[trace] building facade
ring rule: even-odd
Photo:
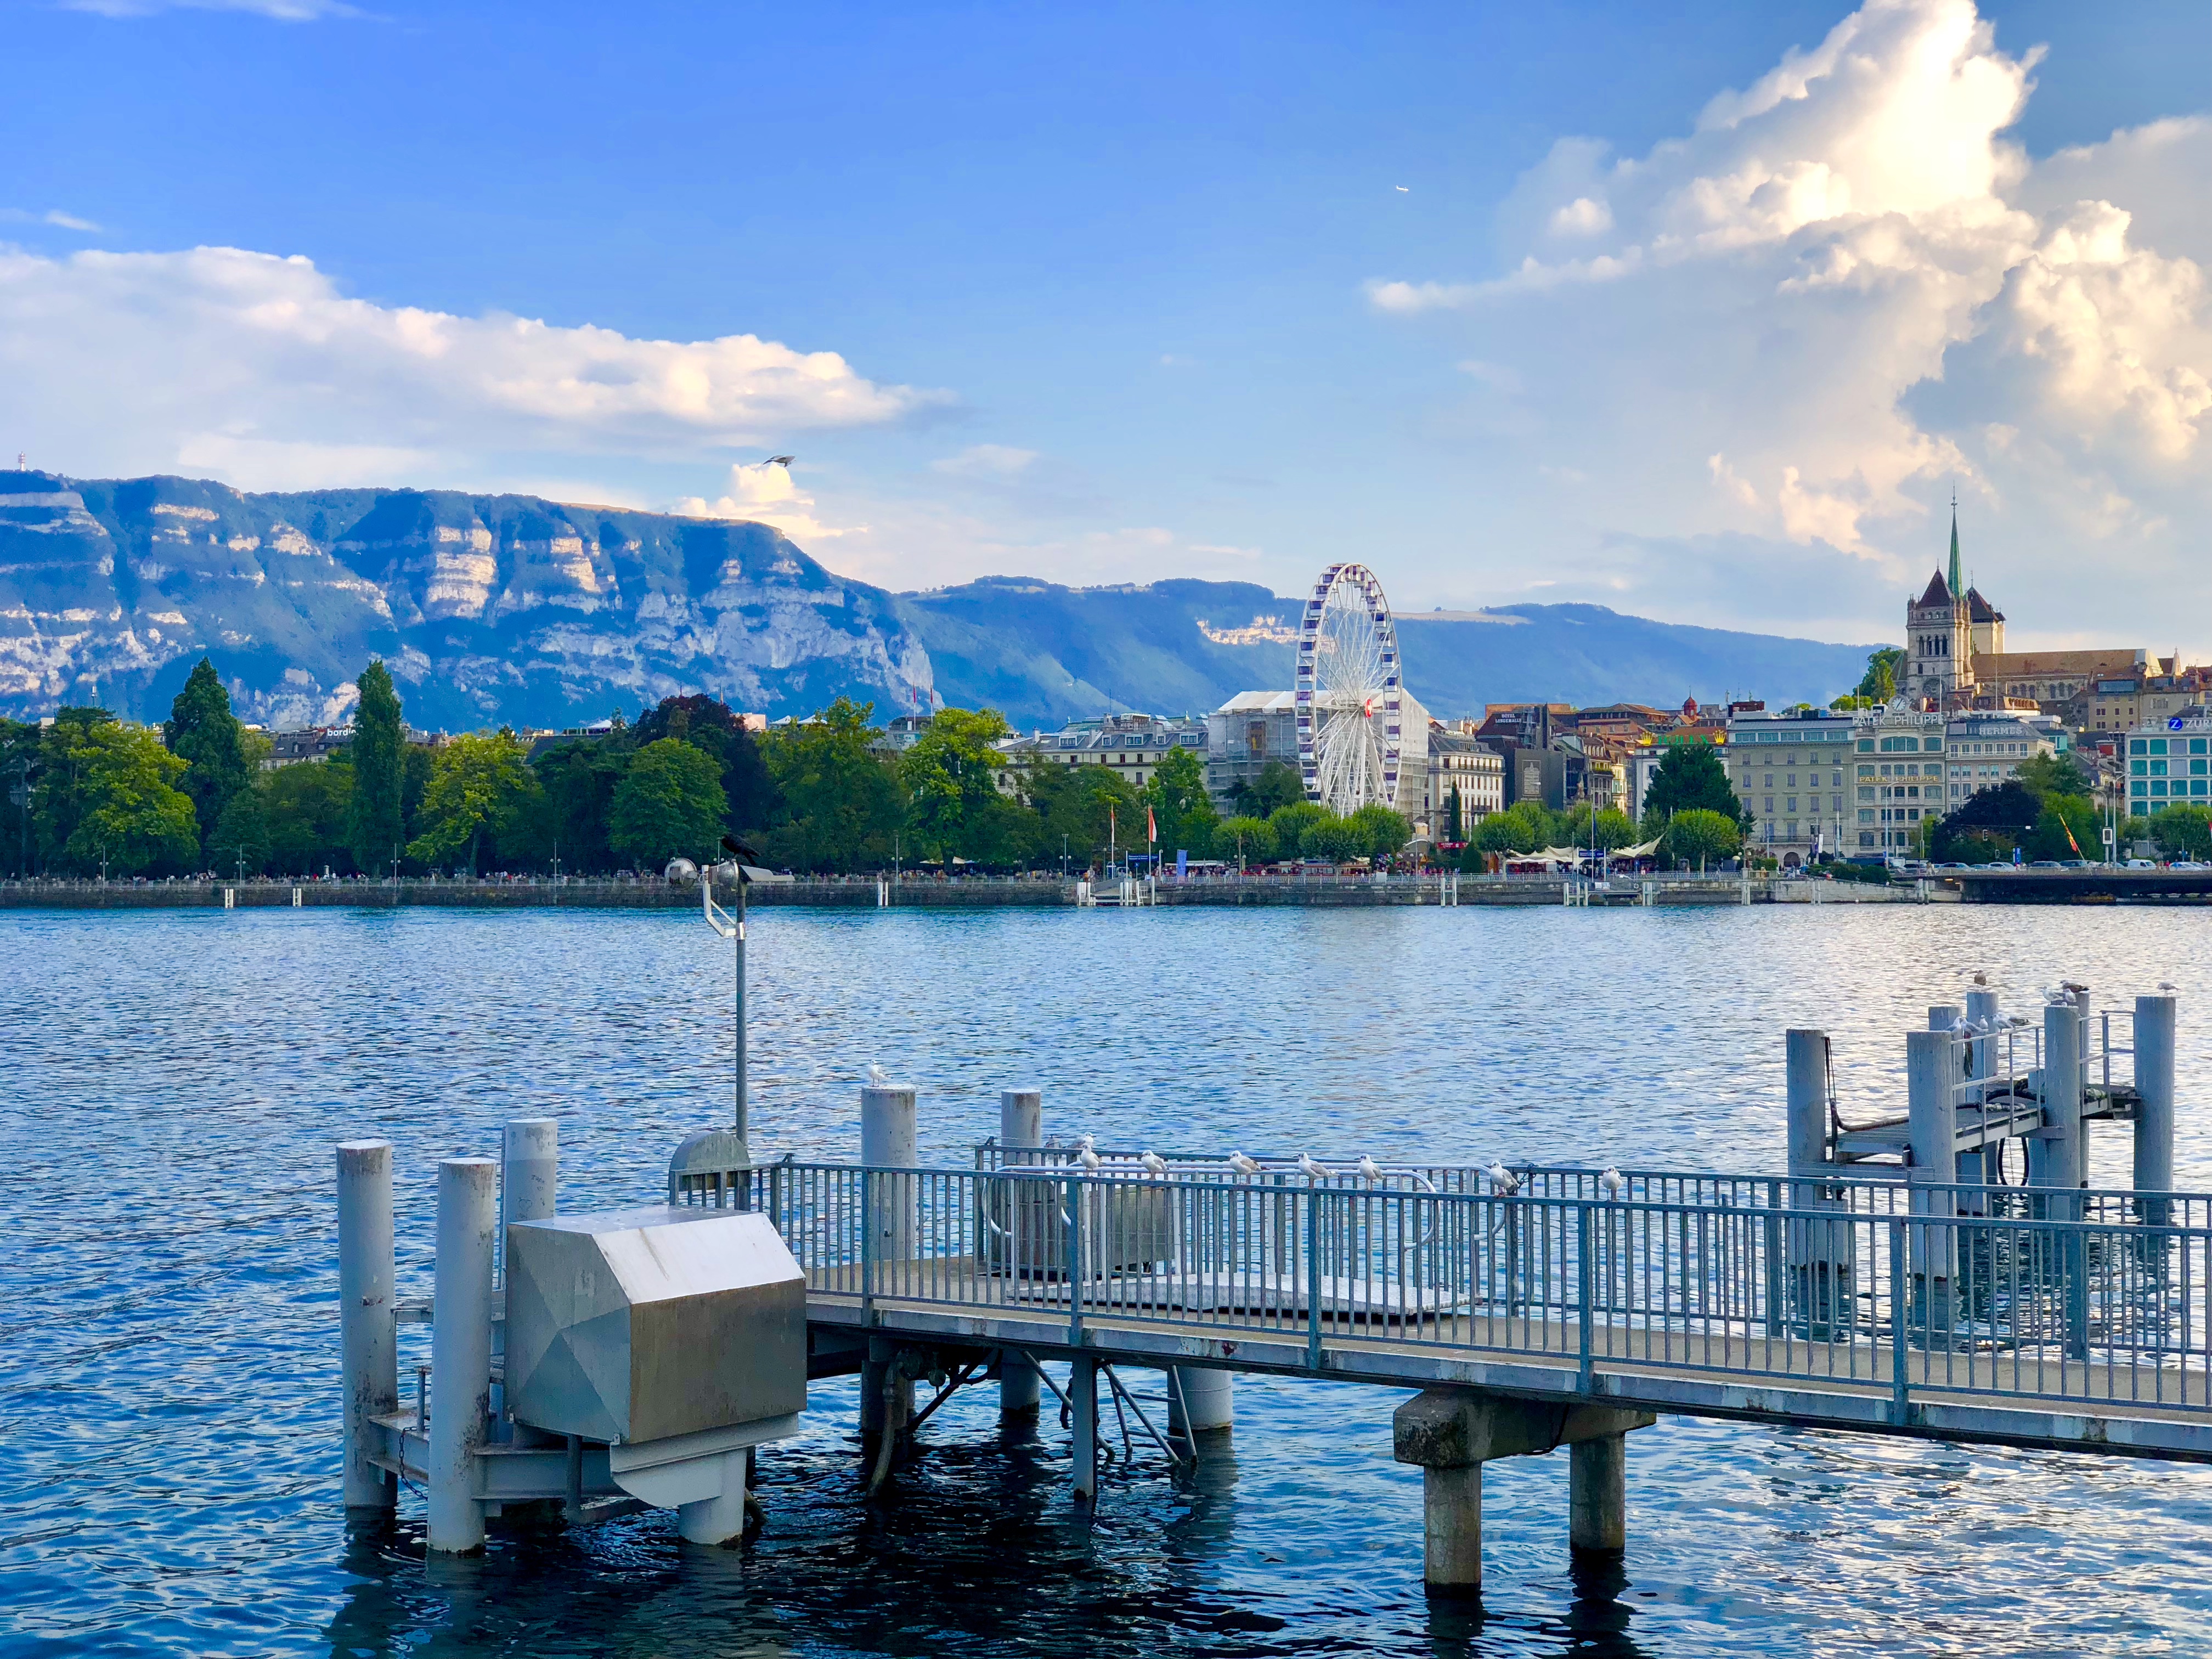
[[[1300,771],[1294,692],[1254,691],[1237,694],[1206,718],[1207,788],[1218,811],[1234,811],[1238,786],[1254,781],[1269,763],[1279,762]],[[1401,690],[1400,788],[1396,809],[1417,823],[1417,834],[1425,835],[1431,810],[1429,736],[1432,723],[1426,708],[1409,692]],[[1373,717],[1379,726],[1383,716],[1379,709]]]
[[[1013,793],[1020,785],[1020,769],[1028,764],[1104,766],[1137,788],[1149,783],[1159,763],[1174,749],[1194,750],[1203,767],[1207,758],[1208,724],[1194,717],[1167,718],[1142,713],[1127,713],[1070,722],[1058,733],[1038,733],[1002,739],[996,746],[1004,761],[996,780],[1000,793]]]
[[[2145,817],[2176,804],[2212,807],[2212,714],[2200,705],[2129,732],[2126,744],[2127,800],[2130,815]]]
[[[1744,708],[1731,714],[1724,757],[1732,787],[1753,819],[1746,849],[1791,867],[1844,848],[1854,809],[1850,802],[1856,721],[1852,715],[1827,710],[1767,710]]]
[[[1474,735],[1468,721],[1452,726],[1433,721],[1429,727],[1425,811],[1431,841],[1442,841],[1448,836],[1450,798],[1455,790],[1459,797],[1463,835],[1484,818],[1504,809],[1505,775],[1504,757]]]
[[[2051,716],[2019,711],[1916,709],[1901,697],[1885,708],[1853,716],[1851,822],[1844,851],[1851,855],[1913,856],[1920,850],[1924,824],[1960,807],[1973,794],[2016,778],[2021,764],[2034,755],[2053,755],[2059,746],[2057,721]]]

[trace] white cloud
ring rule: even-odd
[[[97,233],[101,228],[96,223],[60,210],[50,210],[43,213],[34,213],[19,209],[0,207],[0,222],[33,223],[68,229],[82,233]]]
[[[957,477],[1004,479],[1017,477],[1027,471],[1037,459],[1037,451],[987,443],[974,445],[952,456],[940,459],[930,463],[933,471]]]
[[[1749,88],[1714,97],[1686,134],[1623,158],[1594,138],[1562,139],[1499,208],[1500,276],[1372,282],[1370,302],[1383,313],[1433,316],[1454,360],[1518,376],[1519,447],[1483,458],[1498,516],[1533,510],[1535,463],[1567,454],[1606,482],[1597,523],[1558,528],[1543,555],[1594,590],[1620,592],[1620,564],[1591,541],[1608,531],[1691,550],[1729,532],[1846,556],[1901,593],[1940,550],[1931,507],[1955,479],[1982,533],[1985,576],[2019,632],[2078,624],[2083,602],[2117,619],[2130,613],[2113,586],[2081,593],[2082,536],[2137,573],[2179,568],[2182,531],[2212,510],[2207,434],[2212,418],[2212,308],[2197,257],[2212,246],[2212,121],[2166,121],[2034,164],[2005,136],[2032,94],[2037,52],[2008,56],[1969,0],[1869,0],[1809,51],[1795,51]],[[1729,601],[1711,590],[1683,595],[1676,615]],[[2212,606],[2212,574],[2189,577],[2191,597]]]
[[[711,502],[699,497],[683,498],[668,510],[696,517],[755,520],[773,526],[804,547],[849,536],[866,536],[869,527],[865,524],[831,526],[817,516],[816,497],[799,487],[787,466],[739,464],[731,466],[726,495]]]
[[[690,343],[635,338],[590,325],[567,327],[500,313],[471,318],[349,298],[309,261],[219,247],[164,253],[82,252],[60,260],[0,246],[0,422],[39,434],[41,447],[81,472],[141,472],[204,466],[242,486],[398,482],[388,467],[433,455],[446,478],[494,468],[489,458],[549,453],[676,457],[786,440],[799,431],[890,423],[939,400],[935,395],[865,380],[835,352],[804,352],[745,333]]]

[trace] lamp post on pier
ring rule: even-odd
[[[700,873],[702,917],[716,933],[733,943],[733,1115],[729,1128],[698,1132],[686,1137],[671,1159],[668,1179],[669,1203],[700,1202],[716,1207],[745,1208],[749,1206],[751,1164],[749,1146],[749,1104],[746,952],[747,890],[754,882],[789,880],[759,866],[760,854],[726,835],[721,838],[737,890],[734,913],[717,905],[712,894],[716,866],[710,860]]]

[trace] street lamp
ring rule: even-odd
[[[716,904],[712,895],[715,866],[710,860],[700,873],[702,917],[719,936],[734,942],[734,1110],[731,1127],[697,1132],[684,1138],[671,1158],[668,1178],[668,1201],[672,1204],[691,1201],[693,1194],[714,1207],[748,1207],[751,1164],[748,1141],[749,1097],[745,965],[747,890],[756,881],[778,882],[790,880],[759,866],[760,854],[726,835],[720,843],[729,854],[738,894],[734,915]]]

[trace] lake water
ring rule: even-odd
[[[2212,1469],[1667,1420],[1632,1437],[1626,1580],[1575,1577],[1565,1550],[1565,1456],[1494,1464],[1486,1476],[1486,1595],[1480,1612],[1431,1610],[1420,1590],[1419,1472],[1391,1462],[1388,1392],[1240,1379],[1234,1459],[1178,1487],[1153,1460],[1111,1469],[1092,1525],[1069,1513],[1063,1434],[1001,1444],[992,1389],[948,1403],[888,1508],[859,1503],[849,1382],[816,1385],[806,1435],[761,1457],[768,1529],[738,1552],[684,1549],[660,1514],[425,1569],[415,1494],[393,1530],[349,1537],[338,1510],[331,1144],[372,1134],[395,1143],[403,1291],[428,1290],[435,1159],[493,1151],[507,1117],[557,1116],[568,1206],[650,1200],[677,1137],[726,1117],[728,950],[687,915],[307,911],[0,915],[0,1653],[400,1655],[1666,1655],[2139,1654],[2212,1652]],[[920,1085],[925,1153],[963,1163],[1008,1084],[1042,1086],[1048,1131],[1126,1143],[1776,1170],[1781,1161],[1783,1030],[1804,1023],[1833,1031],[1845,1113],[1902,1105],[1902,1031],[1984,969],[2033,1012],[2041,984],[2081,978],[2112,1008],[2165,979],[2180,985],[2181,1182],[2212,1188],[2212,981],[2200,913],[1894,906],[1810,909],[755,913],[755,1153],[849,1158],[857,1145],[857,1080],[872,1060]]]

